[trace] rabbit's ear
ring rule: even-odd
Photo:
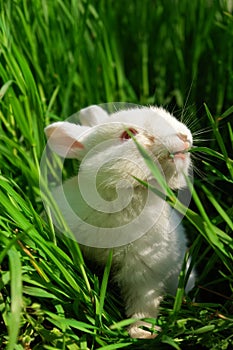
[[[78,140],[85,132],[85,131],[89,130],[89,127],[81,126],[72,123],[66,122],[56,122],[44,128],[45,133],[48,140],[49,145],[52,150],[61,156],[65,158],[79,158],[79,154],[84,148],[83,144]]]
[[[93,105],[83,109],[79,112],[79,116],[80,122],[82,125],[89,126],[94,126],[108,121],[109,116],[105,110],[104,110],[100,107],[96,105]]]

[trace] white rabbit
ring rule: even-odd
[[[174,294],[176,290],[179,276],[186,249],[186,240],[180,217],[163,198],[148,190],[138,179],[142,180],[162,190],[146,165],[145,161],[131,136],[148,152],[161,171],[164,178],[171,189],[180,189],[186,186],[185,178],[191,168],[190,154],[186,151],[192,146],[192,136],[190,130],[164,109],[155,107],[132,108],[109,114],[98,106],[91,106],[80,111],[80,125],[67,122],[57,122],[48,126],[45,130],[49,146],[57,153],[63,157],[80,159],[81,163],[78,176],[70,179],[53,191],[53,195],[66,221],[86,255],[98,264],[105,264],[110,250],[113,246],[113,275],[120,287],[124,301],[127,316],[138,319],[158,316],[159,305],[165,293]],[[132,337],[143,338],[155,337],[150,331],[150,324],[139,320],[129,327],[129,332]],[[194,285],[194,274],[190,274],[189,289]],[[147,327],[148,331],[139,327]]]

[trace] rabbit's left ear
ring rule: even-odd
[[[90,129],[89,127],[83,126],[78,125],[67,122],[55,122],[44,129],[50,148],[55,152],[61,156],[65,158],[79,158],[79,154],[83,152],[82,151],[84,147],[82,143],[78,140],[86,131]]]

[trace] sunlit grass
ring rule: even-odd
[[[53,1],[33,0],[29,7],[26,0],[13,1],[2,0],[0,18],[0,185],[0,347],[10,349],[117,349],[127,347],[134,349],[189,349],[193,348],[227,349],[233,346],[233,293],[232,289],[233,279],[233,208],[232,199],[233,165],[232,99],[233,93],[233,18],[229,8],[230,1],[139,1],[126,3],[122,1]],[[41,156],[45,147],[44,127],[53,121],[64,119],[86,105],[116,101],[163,105],[187,114],[186,107],[190,105],[190,117],[198,129],[209,128],[208,141],[191,150],[196,159],[194,163],[203,174],[203,178],[196,176],[192,203],[187,211],[177,200],[174,193],[168,190],[168,201],[185,215],[184,223],[192,244],[187,255],[192,255],[198,272],[197,284],[189,296],[185,296],[184,290],[186,281],[185,264],[181,272],[176,298],[168,296],[164,299],[158,320],[151,320],[163,329],[156,339],[148,341],[129,339],[126,329],[131,321],[126,320],[118,289],[109,282],[111,255],[102,274],[97,276],[86,266],[77,243],[67,238],[56,236],[50,219],[45,222],[41,214],[44,209],[39,186]],[[69,175],[75,167],[71,162],[65,175]],[[148,160],[148,167],[154,167]]]

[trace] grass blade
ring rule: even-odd
[[[97,315],[99,315],[99,321],[102,326],[102,318],[105,300],[108,282],[111,268],[113,254],[113,250],[110,250],[107,262],[105,266],[103,277],[100,290],[99,307],[98,305]]]
[[[7,345],[7,350],[14,350],[16,345],[18,342],[18,336],[20,328],[21,312],[23,300],[22,302],[22,280],[21,265],[19,253],[12,247],[8,252],[10,266],[11,280],[11,311],[9,317],[8,323],[9,337],[9,341]]]

